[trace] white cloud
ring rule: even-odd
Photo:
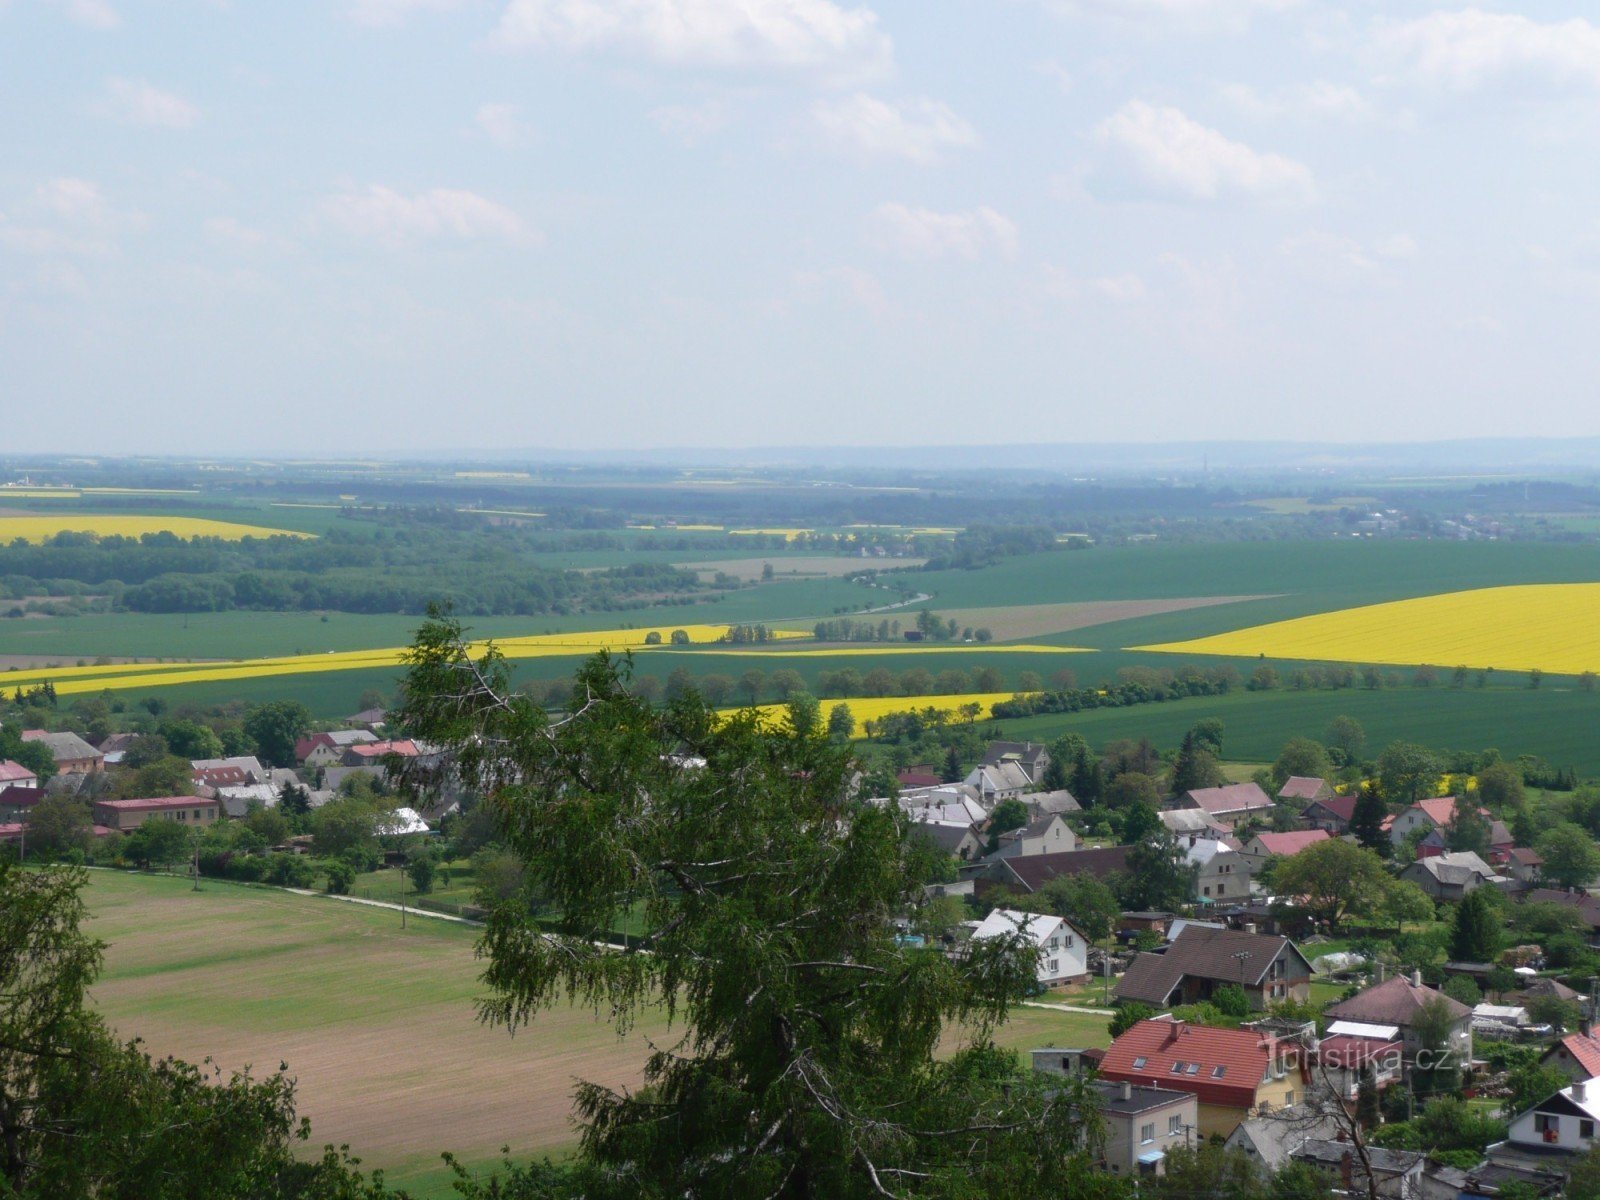
[[[1302,0],[1046,0],[1047,7],[1075,16],[1086,15],[1167,27],[1243,29],[1255,16],[1287,11],[1299,6]]]
[[[1324,117],[1350,121],[1363,121],[1375,119],[1379,113],[1371,101],[1355,88],[1326,81],[1316,81],[1264,94],[1248,84],[1234,84],[1223,87],[1220,93],[1241,113],[1256,118],[1291,116]]]
[[[797,272],[794,281],[802,300],[813,301],[839,295],[879,319],[889,316],[892,310],[881,283],[874,274],[856,267],[839,266],[830,268]]]
[[[892,61],[892,42],[879,28],[876,13],[864,8],[844,8],[828,0],[509,0],[494,37],[498,44],[508,48],[550,47],[575,53],[610,52],[670,65],[747,69],[775,68],[847,75],[882,73]]]
[[[71,21],[84,28],[100,31],[114,29],[120,25],[120,16],[107,0],[57,0],[58,6],[63,9]]]
[[[260,246],[266,241],[265,237],[260,231],[246,225],[232,217],[212,217],[203,224],[208,238],[219,243],[245,249],[252,249]]]
[[[106,82],[106,95],[99,108],[104,115],[125,124],[153,127],[176,128],[191,128],[199,118],[199,109],[178,95],[161,89],[143,80],[113,77]]]
[[[1306,274],[1323,282],[1345,287],[1365,285],[1389,285],[1397,280],[1392,264],[1413,259],[1418,255],[1418,246],[1408,234],[1394,234],[1365,244],[1353,238],[1317,230],[1283,240],[1279,248],[1280,254],[1292,261]]]
[[[443,12],[453,10],[461,5],[462,0],[351,0],[348,12],[351,19],[360,24],[375,27],[393,26],[402,23],[414,14],[425,12]]]
[[[0,246],[32,255],[104,256],[115,252],[117,234],[140,227],[145,222],[142,214],[119,211],[110,204],[97,183],[77,177],[58,177],[37,187],[20,217],[0,212]]]
[[[434,189],[409,196],[380,185],[369,185],[364,191],[348,190],[326,199],[321,211],[332,224],[346,232],[394,246],[427,239],[446,238],[495,240],[518,246],[534,245],[543,239],[511,209],[472,192],[458,189]]]
[[[1580,17],[1558,22],[1540,22],[1519,14],[1487,12],[1472,7],[1458,11],[1437,11],[1413,21],[1380,23],[1374,34],[1374,47],[1400,71],[1424,82],[1469,91],[1500,81],[1521,78],[1552,85],[1600,89],[1600,27]]]
[[[1117,168],[1136,189],[1170,198],[1209,201],[1229,196],[1310,199],[1315,191],[1312,174],[1304,164],[1280,155],[1256,150],[1195,121],[1177,109],[1133,100],[1097,127],[1095,137],[1113,158]]]
[[[693,105],[664,105],[651,110],[649,116],[662,132],[687,146],[695,146],[727,127],[732,119],[725,103],[714,97]]]
[[[1044,272],[1044,285],[1046,293],[1059,299],[1075,301],[1085,299],[1102,300],[1118,306],[1126,306],[1140,303],[1149,298],[1149,289],[1142,277],[1134,273],[1124,273],[1110,276],[1080,277],[1058,267],[1045,267]]]
[[[523,140],[526,130],[518,115],[517,106],[508,103],[493,102],[480,105],[474,116],[474,123],[480,134],[497,145],[508,148],[513,147]]]
[[[912,99],[895,104],[861,92],[849,96],[817,101],[812,110],[812,119],[828,143],[841,150],[871,158],[893,157],[927,165],[939,161],[946,151],[976,146],[979,140],[975,129],[945,104],[926,98]]]
[[[1014,222],[988,206],[962,212],[939,212],[890,202],[880,205],[871,216],[869,239],[876,248],[912,260],[933,260],[951,257],[974,260],[994,255],[1007,258],[1015,257],[1018,246],[1018,230]]]

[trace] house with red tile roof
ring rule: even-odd
[[[1331,839],[1327,831],[1318,829],[1287,832],[1268,832],[1259,834],[1244,845],[1246,853],[1259,856],[1291,857],[1310,846]]]
[[[12,760],[0,760],[0,787],[11,786],[18,786],[35,789],[38,785],[37,776],[32,770]]]
[[[6,785],[0,787],[0,821],[7,822],[26,821],[46,794],[44,790],[34,786]]]
[[[1455,818],[1458,797],[1446,796],[1417,802],[1393,818],[1386,826],[1392,845],[1399,848],[1416,829],[1424,829],[1430,836],[1418,849],[1419,856],[1442,853],[1446,848],[1445,835]],[[1489,853],[1486,857],[1491,862],[1502,861],[1515,844],[1506,826],[1493,818],[1487,810],[1480,808],[1477,812],[1490,824]]]
[[[1199,1134],[1227,1136],[1253,1112],[1289,1107],[1304,1098],[1307,1080],[1303,1050],[1297,1042],[1254,1030],[1216,1028],[1160,1017],[1138,1022],[1112,1043],[1099,1064],[1100,1079],[1189,1092],[1197,1096]]]
[[[1348,832],[1358,797],[1351,795],[1334,795],[1311,802],[1301,814],[1301,819],[1309,826],[1326,830],[1337,836]]]
[[[1303,804],[1307,804],[1332,797],[1334,793],[1333,789],[1326,779],[1319,777],[1310,777],[1290,776],[1277,793],[1278,799]]]
[[[1575,1081],[1583,1081],[1600,1076],[1600,1037],[1587,1027],[1575,1033],[1566,1035],[1547,1050],[1540,1060],[1541,1067],[1552,1067],[1562,1071]]]
[[[1219,823],[1234,827],[1253,817],[1270,815],[1275,803],[1255,782],[1248,782],[1187,791],[1174,800],[1169,807],[1176,809],[1199,809]]]
[[[341,765],[354,766],[379,764],[387,756],[391,754],[407,758],[419,757],[421,750],[414,741],[406,739],[380,741],[350,746],[345,751],[341,759]]]

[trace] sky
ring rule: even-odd
[[[0,0],[0,449],[25,453],[382,454],[461,449],[1012,443],[1242,439],[1349,441],[1600,434],[1600,15],[1592,4],[1523,2],[1467,7],[1386,0],[599,0]]]

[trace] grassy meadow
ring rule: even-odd
[[[569,1116],[573,1082],[583,1078],[616,1087],[637,1085],[649,1041],[670,1044],[673,1034],[661,1019],[645,1020],[624,1039],[586,1009],[550,1010],[513,1036],[477,1023],[473,1001],[481,993],[473,927],[413,915],[403,931],[396,911],[207,880],[198,893],[183,878],[94,871],[87,891],[92,933],[108,943],[105,972],[91,993],[94,1005],[124,1037],[143,1037],[154,1052],[266,1071],[285,1061],[298,1082],[300,1112],[313,1120],[313,1145],[347,1142],[368,1164],[425,1198],[451,1195],[437,1152],[449,1149],[470,1165],[496,1162],[503,1144],[519,1157],[568,1153],[577,1140]],[[1002,1030],[1002,1043],[1011,1046],[1106,1044],[1106,1018],[1026,1007]]]

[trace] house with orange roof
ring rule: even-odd
[[[1267,832],[1259,834],[1246,843],[1244,849],[1247,854],[1264,857],[1270,856],[1291,857],[1312,845],[1331,839],[1331,835],[1322,828],[1289,832]]]
[[[1303,1048],[1294,1040],[1251,1029],[1228,1029],[1192,1024],[1166,1016],[1140,1021],[1116,1039],[1106,1051],[1099,1065],[1100,1079],[1194,1093],[1198,1102],[1198,1122],[1200,1135],[1227,1137],[1248,1117],[1257,1112],[1291,1107],[1304,1098],[1309,1078]]]

